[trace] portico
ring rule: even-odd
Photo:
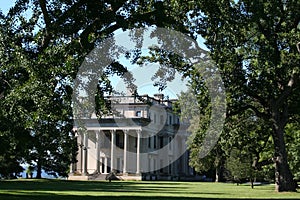
[[[97,128],[93,127],[89,127],[83,132],[77,131],[78,142],[80,140],[79,146],[80,148],[78,158],[80,158],[73,171],[78,171],[85,175],[99,173],[106,174],[112,171],[112,170],[122,174],[135,173],[140,176],[140,160],[141,142],[141,138],[142,132],[140,127],[99,127]],[[133,147],[129,147],[128,143],[129,141],[132,143],[136,143]],[[136,139],[136,142],[131,142]],[[129,162],[130,160],[130,166],[128,166]],[[135,166],[132,166],[134,162]]]

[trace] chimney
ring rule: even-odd
[[[131,88],[127,87],[126,90],[126,96],[132,96],[132,93]]]
[[[159,100],[163,100],[164,98],[164,94],[163,94],[157,93],[159,94],[154,94],[154,97]]]
[[[133,84],[129,85],[126,87],[126,96],[133,96],[137,94],[137,87]]]

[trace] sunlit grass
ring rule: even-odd
[[[255,186],[253,190],[249,185],[242,185],[238,186],[230,183],[216,183],[194,182],[153,182],[132,181],[128,182],[122,181],[110,182],[112,183],[101,181],[76,181],[54,180],[22,180],[0,181],[0,199],[39,199],[43,200],[66,199],[108,199],[112,200],[117,199],[138,199],[142,200],[151,199],[174,199],[228,199],[254,199],[252,198],[261,199],[300,199],[300,192],[294,193],[278,193],[274,191],[274,185],[265,185]]]

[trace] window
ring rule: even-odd
[[[121,165],[121,158],[117,158],[117,173],[120,173]]]
[[[151,148],[151,137],[149,135],[148,140],[148,148]]]
[[[161,137],[163,136],[159,137],[160,143],[160,148],[163,148],[164,144],[163,137]]]
[[[154,145],[154,149],[156,149],[157,137],[158,136],[154,136],[154,143],[153,141]]]
[[[164,119],[163,115],[160,115],[160,124],[163,124],[164,123]]]
[[[156,114],[154,114],[154,117],[153,122],[156,123]]]
[[[172,140],[172,137],[169,137],[168,146],[169,146],[169,150],[172,150],[172,142],[171,144]]]
[[[122,134],[116,134],[116,146],[120,148],[124,148],[124,135]]]
[[[169,125],[172,125],[172,116],[169,116]]]
[[[149,156],[148,161],[148,168],[149,172],[153,171],[151,169],[151,158]]]
[[[173,173],[172,172],[172,162],[173,161],[169,160],[168,171],[169,174]]]
[[[160,173],[163,173],[163,167],[164,169],[163,164],[163,160],[161,158],[160,163]]]
[[[141,117],[141,111],[136,111],[136,115],[137,117]]]

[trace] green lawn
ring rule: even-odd
[[[0,181],[0,200],[13,199],[32,199],[47,200],[62,199],[66,200],[97,199],[107,199],[112,200],[116,199],[129,200],[135,199],[144,200],[148,199],[175,200],[190,199],[188,200],[201,199],[237,199],[241,198],[246,199],[268,199],[272,198],[283,199],[300,199],[300,192],[294,193],[276,193],[274,190],[274,185],[265,185],[257,186],[252,190],[249,185],[244,185],[236,186],[235,184],[225,183],[184,182],[153,182],[132,181],[128,182],[122,181],[111,182],[95,181],[76,181],[48,180],[45,179],[41,180],[20,180]]]

